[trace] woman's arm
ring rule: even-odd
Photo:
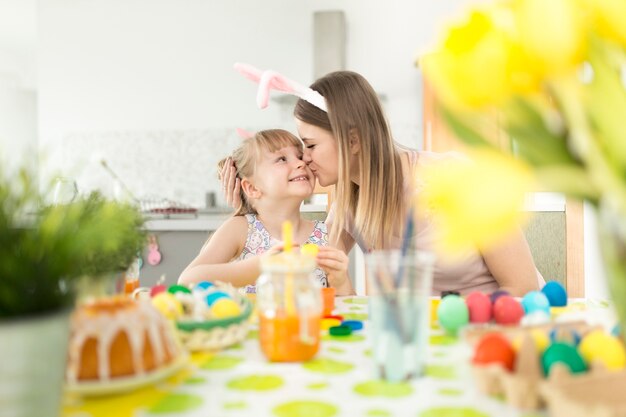
[[[507,291],[514,296],[522,296],[530,291],[539,289],[539,282],[543,280],[536,268],[527,242],[521,230],[517,230],[510,238],[499,245],[483,252],[483,256],[488,268],[502,289]]]
[[[178,283],[186,285],[205,280],[210,281],[218,280],[231,283],[235,286],[243,286],[254,283],[260,272],[260,263],[258,257],[236,262],[229,262],[241,252],[247,235],[247,220],[241,216],[236,216],[227,220],[210,238],[193,261],[186,267],[179,277]]]

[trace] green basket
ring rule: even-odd
[[[243,311],[238,315],[233,317],[218,319],[198,321],[177,321],[176,324],[181,341],[186,348],[191,351],[214,350],[222,349],[238,343],[244,340],[248,332],[249,318],[253,309],[252,303],[246,298],[241,298],[240,303]]]

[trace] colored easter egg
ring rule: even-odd
[[[498,333],[490,333],[481,338],[476,347],[472,362],[477,365],[500,364],[511,372],[513,370],[515,355],[513,348],[510,343],[505,337]]]
[[[194,291],[205,291],[212,287],[214,287],[214,284],[208,281],[201,281],[196,284],[194,288]]]
[[[623,344],[615,337],[601,330],[595,330],[586,335],[582,339],[579,346],[579,351],[582,357],[589,363],[599,362],[609,370],[620,370],[626,366],[626,353]]]
[[[521,326],[531,326],[545,324],[550,322],[551,318],[550,314],[542,310],[538,310],[531,313],[524,315],[520,321]]]
[[[504,325],[517,325],[524,315],[524,309],[520,303],[512,297],[508,295],[502,295],[496,299],[493,308],[493,313],[496,323]]]
[[[172,293],[166,292],[162,292],[155,295],[151,300],[154,307],[163,314],[166,318],[175,320],[183,315],[183,306],[179,301]]]
[[[547,297],[543,292],[537,291],[532,291],[524,295],[521,302],[526,314],[529,314],[538,311],[545,311],[548,315],[550,312],[550,303]]]
[[[551,330],[549,335],[552,342],[561,342],[568,343],[574,346],[578,346],[581,340],[581,336],[576,330],[572,329],[563,329],[558,326]]]
[[[493,305],[499,297],[507,295],[508,297],[510,294],[510,293],[504,290],[497,290],[490,294],[490,298]]]
[[[545,294],[549,301],[551,307],[562,307],[567,305],[567,294],[565,289],[559,282],[555,281],[548,281],[544,286],[541,291]]]
[[[352,329],[348,326],[340,325],[338,326],[330,327],[329,330],[329,334],[333,336],[348,336],[352,334]]]
[[[168,288],[168,292],[172,294],[174,294],[178,292],[187,293],[191,293],[191,291],[186,287],[182,285],[173,285]]]
[[[222,291],[213,291],[207,295],[205,299],[208,306],[212,306],[216,301],[222,298],[226,298],[230,299],[230,295]]]
[[[451,334],[456,334],[460,328],[466,325],[469,320],[469,312],[467,306],[462,298],[456,295],[449,295],[441,300],[437,310],[437,314],[441,327]]]
[[[539,353],[543,353],[550,343],[550,340],[545,332],[537,329],[532,329],[528,334],[533,341],[536,348]],[[512,344],[513,348],[518,352],[521,347],[523,339],[523,335],[518,335],[513,339]]]
[[[235,301],[230,298],[219,298],[213,302],[210,309],[211,315],[215,318],[223,318],[232,317],[236,316],[240,314],[241,310],[239,306]]]
[[[621,335],[621,331],[619,325],[620,324],[616,324],[613,328],[611,332],[612,335],[616,337],[620,337]]]
[[[492,305],[490,297],[481,292],[475,291],[467,295],[465,301],[469,311],[469,321],[473,323],[486,323],[490,321],[492,317]]]
[[[570,344],[561,342],[554,342],[546,349],[542,356],[542,364],[545,375],[549,375],[552,368],[556,363],[561,363],[568,367],[572,373],[580,373],[586,371],[587,367],[583,359],[574,346]]]
[[[162,284],[159,284],[152,287],[151,286],[150,292],[150,296],[153,297],[160,293],[167,291],[167,287],[166,286]]]

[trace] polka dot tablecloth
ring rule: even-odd
[[[97,417],[164,416],[197,417],[230,416],[307,417],[360,416],[375,417],[398,416],[429,417],[495,417],[512,416],[529,417],[536,414],[523,413],[506,405],[502,401],[479,394],[470,375],[469,362],[470,351],[466,345],[436,329],[431,329],[429,350],[425,376],[408,383],[388,383],[374,379],[367,319],[367,297],[341,297],[336,299],[336,312],[348,319],[365,320],[365,328],[347,337],[324,336],[320,350],[313,360],[303,363],[269,363],[259,349],[258,332],[252,329],[246,340],[241,344],[217,353],[205,353],[193,355],[189,366],[168,379],[126,394],[100,397],[82,398],[65,395],[62,417]]]

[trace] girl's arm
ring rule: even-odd
[[[260,259],[256,257],[236,262],[228,262],[242,252],[247,234],[247,220],[241,216],[236,216],[227,220],[210,238],[193,261],[186,267],[179,277],[178,282],[184,285],[196,283],[204,280],[211,281],[218,280],[231,283],[235,286],[243,286],[254,283],[260,272]]]
[[[535,265],[527,242],[520,229],[514,235],[501,244],[482,253],[488,268],[502,289],[507,291],[514,296],[522,296],[530,291],[539,289],[539,284],[543,279],[537,270]]]

